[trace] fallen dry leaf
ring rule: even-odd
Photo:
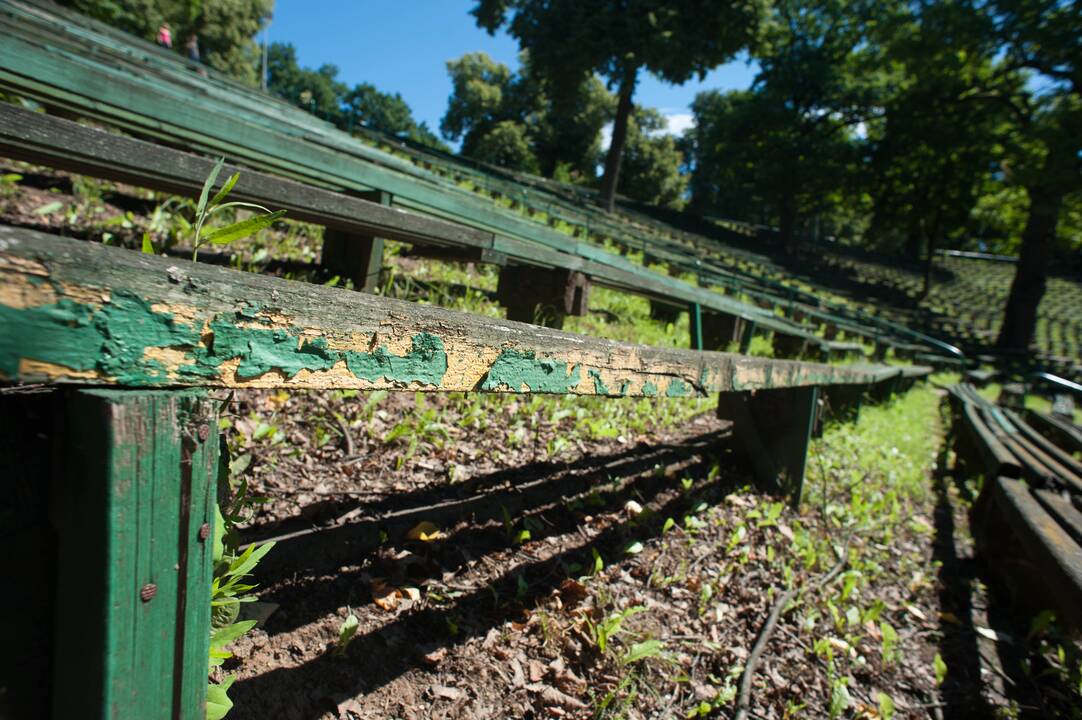
[[[446,538],[446,534],[439,529],[435,524],[430,521],[421,521],[407,533],[407,538],[411,540],[418,540],[424,542],[430,542]]]

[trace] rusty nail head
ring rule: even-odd
[[[200,441],[204,441],[208,438],[210,430],[208,424],[201,424],[198,429],[198,436]]]
[[[153,583],[147,583],[142,588],[140,592],[140,596],[143,602],[149,602],[155,595],[158,587]]]
[[[209,536],[210,532],[209,523],[204,523],[200,526],[198,536],[201,541],[205,541]]]

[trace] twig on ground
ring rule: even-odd
[[[750,693],[756,667],[767,644],[776,629],[778,621],[786,608],[798,594],[799,589],[794,587],[783,593],[774,604],[768,617],[761,629],[743,670],[739,692],[734,711],[733,720],[746,720],[749,714]],[[815,588],[823,587],[834,579],[846,565],[848,557],[848,542],[847,542],[836,564],[816,582]]]
[[[347,425],[341,417],[336,413],[332,412],[331,415],[343,436],[344,448],[344,455],[348,458],[352,458],[355,454],[355,450],[353,440],[351,434]]]

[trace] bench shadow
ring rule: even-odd
[[[410,565],[409,583],[420,584],[436,574],[455,573],[481,557],[516,546],[516,533],[529,521],[531,541],[540,541],[569,532],[581,525],[584,514],[613,511],[633,499],[643,504],[678,481],[655,476],[654,468],[671,466],[703,457],[713,458],[725,450],[728,439],[713,431],[678,444],[638,448],[611,455],[586,458],[571,464],[537,463],[480,477],[473,489],[442,485],[371,502],[345,505],[362,514],[357,519],[335,527],[309,529],[278,536],[275,549],[260,564],[259,581],[276,589],[264,597],[286,609],[273,617],[266,630],[272,634],[291,631],[336,610],[344,602],[335,590],[349,592],[349,601],[371,602],[367,589],[358,590],[362,575],[390,577],[402,571],[380,554],[380,548],[395,547],[413,552],[419,561]],[[424,520],[446,528],[466,520],[469,524],[438,544],[405,540],[406,532]]]
[[[334,658],[327,652],[293,667],[281,667],[237,682],[229,693],[246,717],[286,716],[313,719],[335,709],[335,702],[380,688],[415,668],[431,669],[421,656],[438,648],[460,645],[522,615],[524,610],[593,563],[592,549],[605,558],[618,558],[631,540],[645,541],[661,534],[666,518],[679,516],[700,502],[718,499],[747,477],[740,465],[725,459],[721,465],[735,471],[697,482],[692,491],[682,491],[678,477],[707,478],[719,455],[730,450],[730,440],[714,434],[711,443],[699,438],[659,450],[648,448],[621,454],[622,460],[614,469],[610,463],[594,463],[597,467],[566,484],[548,470],[542,470],[535,491],[523,495],[525,501],[513,518],[517,524],[527,517],[534,518],[532,542],[571,532],[583,525],[582,511],[573,509],[573,500],[603,483],[590,513],[609,512],[622,508],[627,499],[660,503],[659,509],[635,518],[625,517],[591,537],[556,552],[549,558],[529,562],[529,552],[519,552],[514,560],[527,559],[488,584],[466,592],[442,607],[429,606],[403,615],[357,636],[351,643],[347,658]],[[345,603],[371,601],[358,568],[343,575],[305,570],[293,576],[271,599],[285,607],[308,600],[298,612],[268,622],[267,633],[284,632],[333,613]],[[443,542],[415,548],[429,554],[420,577],[410,575],[410,583],[422,582],[434,566],[454,573],[488,555],[514,546],[514,541],[497,522],[479,527],[472,523]],[[341,546],[343,539],[358,528],[344,527],[290,540],[289,554],[316,554],[322,548]],[[677,474],[650,472],[651,468],[684,461]],[[489,505],[488,515],[501,511]],[[380,558],[369,558],[377,568]],[[281,702],[292,706],[287,714]]]

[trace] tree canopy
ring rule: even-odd
[[[416,122],[408,105],[400,94],[383,93],[368,83],[361,83],[351,88],[338,79],[339,68],[327,63],[315,70],[299,66],[295,49],[291,44],[273,43],[268,49],[268,90],[282,98],[305,109],[347,131],[359,127],[363,127],[401,137],[440,149],[448,149],[425,124]]]
[[[587,76],[597,73],[618,91],[617,110],[601,188],[602,204],[611,211],[632,112],[632,98],[641,71],[649,72],[666,81],[679,84],[726,61],[755,41],[766,0],[513,0],[481,0],[472,11],[480,26],[492,33],[504,25],[529,55],[539,77],[545,78],[555,95],[565,95]]]
[[[258,84],[258,64],[259,50],[254,38],[272,12],[275,0],[215,0],[209,3],[202,0],[57,0],[61,3],[147,40],[154,40],[161,24],[168,23],[172,31],[174,48],[183,53],[188,38],[194,34],[198,39],[202,61],[214,68],[252,85]]]

